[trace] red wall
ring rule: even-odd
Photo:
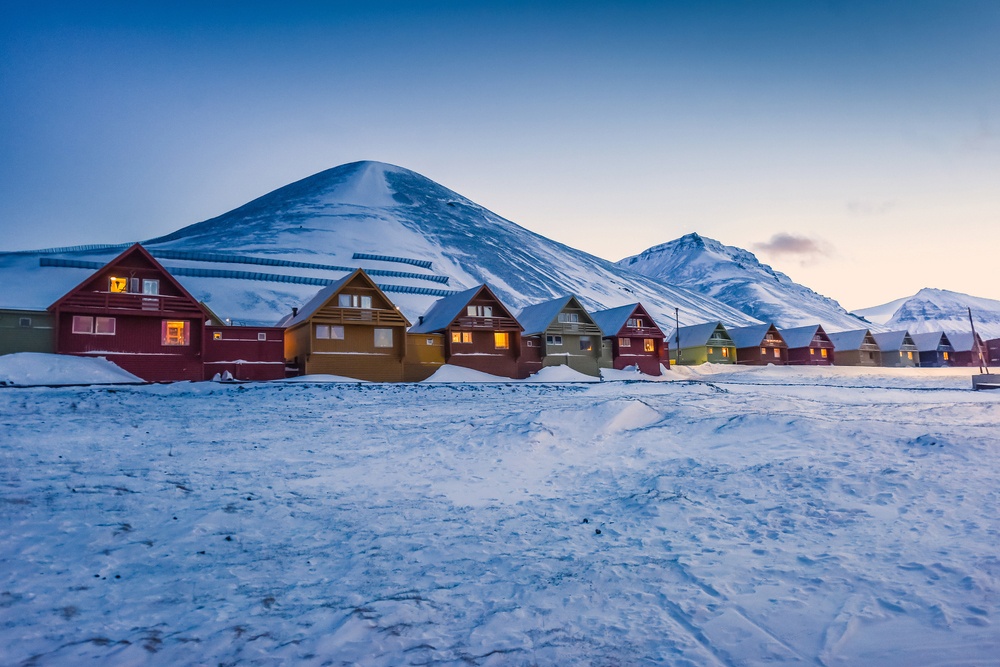
[[[541,370],[543,366],[542,351],[543,349],[541,336],[531,336],[522,338],[521,353],[518,363],[518,377],[523,379]]]
[[[284,347],[284,329],[275,327],[236,327],[206,326],[205,331],[203,354],[204,368],[203,379],[209,380],[227,370],[236,380],[261,381],[285,378]],[[259,340],[260,333],[264,335],[265,340]],[[217,334],[222,339],[216,339]]]
[[[653,376],[661,375],[660,367],[661,363],[669,367],[669,361],[664,362],[666,346],[662,338],[654,339],[655,347],[653,352],[644,352],[644,340],[650,336],[639,337],[621,336],[623,338],[629,338],[632,344],[628,347],[619,347],[619,337],[612,337],[613,366],[615,369],[622,370],[630,366],[636,366],[642,373]]]
[[[826,366],[833,365],[834,361],[834,353],[832,349],[827,348],[827,357],[823,358],[821,354],[820,348],[814,348],[807,347],[803,348],[789,348],[787,360],[788,365],[821,365]],[[815,349],[815,355],[810,355],[810,349]]]
[[[472,343],[451,343],[451,328],[445,333],[445,351],[447,363],[468,368],[489,374],[512,378],[517,378],[519,374],[518,360],[521,343],[521,336],[519,332],[509,331],[509,348],[505,350],[495,349],[494,330],[480,330],[472,331]]]

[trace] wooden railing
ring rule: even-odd
[[[100,311],[113,311],[120,310],[153,313],[201,313],[200,309],[186,297],[167,295],[149,295],[134,293],[102,292],[80,292],[75,294],[64,304],[63,308],[75,308]]]
[[[405,325],[405,320],[398,310],[380,309],[340,308],[328,308],[320,311],[313,318],[313,323],[332,324],[351,324],[360,323],[378,325]]]
[[[467,317],[462,317],[457,320],[456,328],[463,329],[479,329],[502,330],[519,330],[521,327],[514,318],[506,317]]]

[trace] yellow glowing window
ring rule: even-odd
[[[620,338],[619,337],[618,342],[619,347],[630,347],[631,345],[631,339],[629,338]]]
[[[760,350],[761,355],[766,355],[766,348],[761,347]]]
[[[163,320],[161,329],[162,335],[162,344],[168,346],[185,346],[190,344],[190,325],[188,321],[175,321]]]
[[[944,351],[943,354],[943,358],[946,362],[949,358],[949,353],[946,351]]]
[[[821,355],[823,358],[827,358],[828,357],[828,353],[827,349],[823,348],[825,349],[821,349]]]
[[[509,333],[505,332],[494,332],[495,349],[509,349]]]
[[[810,355],[813,356],[815,355],[815,349],[811,348],[810,349]]]
[[[222,332],[216,331],[217,332],[213,332],[213,340],[222,340]]]
[[[109,282],[109,291],[113,293],[123,293],[127,292],[128,278],[110,277]]]
[[[774,348],[773,351],[773,356],[776,358],[780,358],[780,349],[776,348]]]
[[[454,331],[452,333],[452,343],[472,343],[472,332]]]
[[[644,352],[655,352],[655,343],[654,339],[644,339]]]
[[[729,349],[727,348],[722,348],[722,356],[728,358],[729,354]]]
[[[912,351],[908,351],[907,354],[908,359],[911,360],[913,359],[913,353]]]

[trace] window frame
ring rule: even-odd
[[[373,328],[373,344],[376,349],[392,349],[394,346],[393,328]],[[384,344],[386,341],[382,341],[383,344],[380,344],[379,337],[379,333],[388,334],[388,344]]]
[[[510,349],[510,333],[505,331],[496,331],[494,334],[494,348],[500,350],[505,350]]]
[[[190,345],[191,322],[188,320],[171,320],[163,319],[161,326],[161,345],[169,347],[185,347]],[[180,340],[173,337],[170,331],[171,328],[179,328],[180,332]]]

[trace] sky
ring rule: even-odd
[[[747,249],[794,279],[852,309],[874,306],[932,286],[1000,300],[1000,38],[1000,3],[990,0],[831,2],[473,2],[51,3],[0,1],[0,251],[149,239],[224,213],[283,185],[340,164],[368,158],[412,169],[532,231],[614,261],[691,232]]]

